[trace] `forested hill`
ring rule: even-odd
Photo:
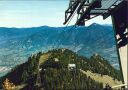
[[[7,79],[11,82],[17,87],[14,88],[19,88],[22,90],[39,90],[42,88],[45,90],[54,90],[58,89],[61,90],[70,89],[74,89],[95,90],[100,90],[103,88],[103,84],[107,82],[99,82],[92,78],[86,74],[81,71],[88,72],[86,71],[91,71],[89,72],[93,73],[101,75],[98,77],[104,77],[102,76],[106,75],[110,77],[114,79],[113,80],[119,81],[121,80],[121,76],[120,71],[115,69],[110,65],[108,61],[103,58],[99,55],[96,54],[91,57],[92,58],[87,58],[79,55],[75,53],[70,50],[66,49],[56,49],[43,53],[39,52],[39,53],[28,58],[28,61],[22,64],[17,66],[10,72],[6,75],[3,77],[1,77],[1,89],[2,87],[2,83]]]

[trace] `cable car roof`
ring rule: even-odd
[[[93,13],[91,14],[95,13],[100,14],[104,13],[108,13],[109,11],[109,10],[113,9],[120,4],[123,0],[101,0],[101,8],[95,8],[93,11],[92,9],[90,13]],[[89,0],[89,3],[91,3],[95,0]]]
[[[87,20],[91,19],[97,16],[102,15],[103,17],[103,19],[105,19],[110,16],[113,11],[120,6],[121,6],[123,5],[119,5],[124,1],[126,0],[70,0],[69,8],[66,10],[65,15],[65,20],[64,24],[65,24],[72,19],[72,17],[75,13],[76,10],[78,15],[78,19],[82,19],[77,21],[79,22],[75,24],[77,25],[83,25],[83,22]],[[80,21],[82,20],[84,19],[84,21]]]

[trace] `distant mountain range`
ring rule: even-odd
[[[118,60],[116,52],[114,35],[112,26],[108,25],[100,25],[95,23],[87,27],[77,27],[73,26],[65,27],[52,27],[46,26],[27,28],[9,28],[1,27],[0,30],[0,68],[1,66],[0,73],[4,74],[2,73],[12,67],[13,67],[26,61],[29,56],[34,53],[36,53],[40,51],[45,52],[52,49],[57,48],[67,48],[81,55],[85,56],[90,57],[92,54],[97,53],[104,57],[105,58],[110,61],[110,62],[113,66],[118,67]]]

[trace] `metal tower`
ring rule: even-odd
[[[105,19],[111,16],[113,24],[115,35],[117,49],[118,55],[119,60],[120,68],[122,71],[123,78],[124,80],[124,84],[122,85],[118,85],[121,86],[125,86],[125,88],[128,88],[128,0],[70,0],[69,7],[65,12],[65,20],[64,24],[67,24],[72,18],[75,13],[77,13],[78,17],[78,19],[75,24],[75,25],[82,26],[80,25],[85,25],[85,22],[89,20],[98,16],[103,16],[103,19]],[[114,87],[118,87],[118,86],[114,86]]]

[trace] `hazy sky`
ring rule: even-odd
[[[45,25],[50,26],[54,26],[58,27],[63,26],[64,18],[64,13],[67,8],[68,8],[69,0],[1,0],[0,3],[0,27],[36,27]],[[107,20],[102,20],[102,17],[98,17],[98,18],[93,19],[87,22],[86,25],[89,25],[93,23],[106,24],[111,24],[111,18],[105,19]],[[70,25],[74,24],[76,18],[74,18]]]

